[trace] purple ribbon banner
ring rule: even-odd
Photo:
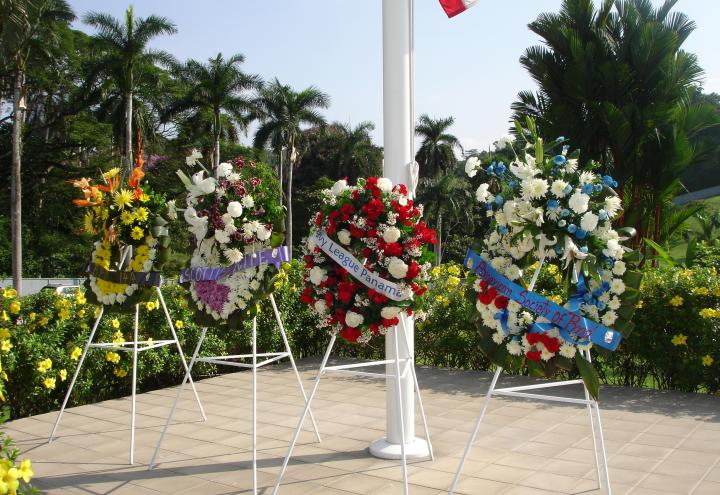
[[[153,287],[161,285],[161,274],[158,272],[143,272],[121,271],[109,271],[93,263],[87,265],[85,272],[89,275],[95,276],[99,279],[109,282],[120,284],[136,284],[139,286]]]
[[[239,262],[227,267],[196,267],[183,270],[180,275],[179,282],[182,283],[190,281],[216,281],[238,272],[264,264],[273,264],[278,270],[281,263],[289,261],[289,252],[286,246],[264,250],[258,253],[252,254],[246,254],[244,258]]]

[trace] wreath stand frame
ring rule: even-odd
[[[602,489],[600,459],[601,457],[605,484],[605,491],[607,495],[611,495],[611,489],[602,422],[598,402],[592,398],[582,379],[568,380],[547,383],[501,388],[496,387],[503,368],[497,367],[476,422],[461,459],[448,495],[454,495],[465,463],[470,453],[491,400],[494,395],[499,395],[574,404],[585,405],[588,412],[593,443],[593,450],[597,477],[598,487]],[[584,389],[585,399],[581,399],[525,392],[531,390],[557,387],[582,384]],[[533,290],[543,265],[544,257],[541,257],[528,289]],[[588,361],[592,362],[590,349],[580,352]],[[600,452],[598,456],[598,447]]]
[[[138,353],[164,346],[173,345],[177,347],[181,362],[187,374],[189,370],[185,357],[159,285],[155,288],[173,338],[166,340],[138,341],[139,303],[135,305],[135,309],[132,341],[101,343],[93,343],[93,339],[100,322],[104,314],[104,306],[100,306],[100,312],[95,321],[68,389],[48,440],[50,444],[54,439],[62,417],[89,349],[94,348],[124,352],[132,352],[133,356],[132,373],[131,425],[129,464],[134,465],[135,424],[137,381],[137,363]],[[191,386],[204,422],[206,420],[206,415],[194,384],[191,380]]]
[[[401,438],[401,456],[403,472],[404,494],[408,495],[408,485],[407,462],[405,443],[405,434],[403,422],[403,409],[400,384],[401,378],[405,377],[409,369],[412,376],[417,396],[429,451],[428,460],[434,460],[434,455],[423,404],[418,383],[413,357],[399,358],[399,351],[398,330],[400,325],[396,325],[393,329],[387,330],[393,332],[394,350],[394,358],[390,359],[333,366],[326,366],[337,337],[336,333],[332,334],[324,355],[312,389],[304,410],[299,420],[273,490],[272,494],[277,495],[306,416],[310,410],[311,403],[317,392],[321,377],[327,372],[343,373],[374,378],[394,379],[395,385],[397,402],[400,414],[398,415]],[[382,365],[392,365],[393,373],[377,373],[358,371],[357,368],[361,368]],[[405,320],[405,315],[401,313],[400,320],[402,326],[405,345],[409,348]]]
[[[314,417],[309,408],[309,402],[289,344],[282,320],[273,294],[270,294],[269,298],[284,343],[285,351],[279,352],[257,353],[257,316],[252,321],[252,353],[248,354],[202,357],[198,356],[207,333],[208,327],[204,327],[191,359],[185,378],[179,388],[172,406],[171,410],[156,446],[154,453],[148,467],[149,471],[155,467],[160,448],[174,416],[178,402],[188,381],[192,384],[191,372],[195,363],[200,362],[237,367],[252,370],[252,439],[253,494],[257,494],[257,370],[264,366],[288,357],[295,375],[297,382],[306,405],[305,413],[303,419],[309,410],[312,426],[318,442],[322,440]],[[250,363],[241,361],[245,359],[251,359]],[[301,422],[299,428],[303,427]]]

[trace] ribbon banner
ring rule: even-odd
[[[620,343],[622,335],[618,332],[586,318],[577,313],[579,306],[573,310],[565,308],[534,292],[530,291],[511,281],[496,270],[471,249],[468,250],[465,260],[465,265],[472,270],[483,280],[496,289],[498,293],[516,302],[526,309],[547,319],[551,323],[537,323],[532,326],[531,333],[544,333],[554,328],[558,328],[564,340],[574,342],[581,341],[585,342],[589,341],[601,347],[614,351]]]
[[[182,283],[190,281],[216,281],[240,271],[246,270],[264,264],[273,264],[278,270],[281,263],[289,261],[289,252],[286,246],[264,250],[258,253],[247,255],[239,262],[227,267],[196,267],[188,269],[182,271],[178,282]]]
[[[350,273],[355,278],[368,287],[384,295],[390,299],[396,301],[401,301],[409,299],[408,293],[400,288],[397,284],[386,280],[367,268],[349,252],[329,238],[324,231],[319,230],[315,233],[314,238],[318,246],[331,258]]]
[[[139,286],[156,287],[161,285],[161,274],[158,272],[141,272],[119,271],[109,271],[93,263],[87,265],[85,272],[89,275],[93,275],[99,279],[109,282],[121,284],[136,284]]]

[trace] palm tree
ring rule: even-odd
[[[363,121],[353,128],[348,124],[334,123],[328,130],[336,149],[333,158],[336,165],[336,178],[346,177],[353,182],[358,177],[372,175],[378,171],[372,170],[377,160],[379,148],[373,145],[370,133],[376,126],[370,121]]]
[[[457,161],[454,151],[457,147],[461,152],[462,150],[459,140],[453,135],[448,133],[448,129],[454,124],[454,118],[452,117],[434,119],[425,114],[419,117],[415,132],[423,139],[415,158],[419,165],[420,177],[436,177],[442,172],[450,170],[454,167]]]
[[[445,232],[449,235],[451,228],[458,225],[470,230],[474,227],[473,214],[475,203],[467,179],[461,174],[448,173],[428,178],[421,179],[418,188],[417,202],[424,205],[424,216],[430,224],[434,224],[437,236],[437,243],[435,247],[436,257],[435,261],[436,265],[441,265],[443,253],[443,233]],[[446,226],[444,221],[448,221]]]
[[[712,108],[700,103],[692,103],[692,94],[702,72],[694,56],[681,49],[696,25],[682,13],[671,11],[677,1],[669,0],[656,8],[647,0],[605,0],[596,8],[594,0],[564,0],[559,14],[541,14],[529,27],[545,44],[527,49],[520,61],[540,87],[538,93],[522,92],[513,106],[515,119],[523,123],[528,115],[536,119],[541,135],[547,138],[565,136],[573,147],[581,150],[581,164],[591,159],[605,164],[605,171],[617,179],[627,212],[623,218],[624,224],[634,226],[639,235],[636,240],[652,237],[658,242],[667,228],[662,220],[667,217],[670,225],[678,225],[678,218],[668,206],[680,187],[679,175],[689,166],[701,159],[708,150],[703,144],[703,132],[720,121]]]
[[[325,126],[325,119],[317,110],[329,107],[330,99],[328,95],[312,86],[296,92],[289,86],[283,85],[276,78],[271,84],[262,89],[256,101],[256,115],[261,123],[255,135],[254,144],[255,148],[263,148],[269,145],[280,157],[280,163],[283,162],[281,154],[284,146],[286,148],[288,169],[287,182],[287,243],[292,257],[292,192],[293,170],[298,162],[299,155],[304,144],[304,136],[301,126],[305,125],[314,126]],[[280,177],[282,181],[283,173],[280,169]]]
[[[58,43],[60,25],[70,23],[75,17],[69,5],[63,0],[0,0],[0,10],[4,13],[0,22],[0,69],[9,69],[13,79],[13,118],[11,192],[12,268],[13,285],[18,292],[22,292],[22,194],[21,179],[22,163],[21,158],[23,145],[22,140],[22,129],[24,121],[26,89],[25,78],[28,64],[34,61],[38,62],[49,53],[49,49]]]
[[[244,55],[236,54],[225,60],[220,52],[216,57],[209,59],[207,65],[191,59],[178,70],[179,80],[187,89],[186,94],[170,108],[169,114],[190,110],[196,118],[206,110],[212,112],[213,160],[214,168],[220,163],[220,141],[223,124],[237,125],[241,130],[245,131],[249,122],[252,101],[248,95],[248,91],[260,87],[261,82],[258,76],[244,74],[238,67],[244,60]]]
[[[124,23],[107,14],[91,12],[84,16],[84,22],[96,28],[98,32],[94,37],[98,41],[101,51],[99,58],[95,61],[93,75],[101,74],[113,82],[122,94],[125,110],[124,155],[129,171],[133,165],[132,149],[133,129],[133,101],[137,80],[149,66],[159,64],[170,66],[174,61],[173,57],[166,52],[148,49],[147,46],[152,39],[163,34],[173,34],[177,32],[175,25],[166,18],[153,15],[146,18],[134,18],[132,5],[126,10]]]

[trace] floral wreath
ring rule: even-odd
[[[199,165],[202,169],[189,178],[181,171],[177,171],[187,191],[187,206],[183,214],[189,230],[194,236],[196,245],[190,263],[190,271],[208,268],[232,268],[284,244],[284,211],[280,205],[277,191],[279,187],[272,171],[266,166],[238,158],[230,162],[220,163],[213,176],[200,163],[201,154],[194,149],[186,159],[187,166]],[[225,272],[213,279],[193,278],[185,282],[192,302],[200,311],[195,315],[198,322],[208,324],[220,321],[236,321],[242,313],[255,310],[257,300],[272,292],[274,276],[279,272],[273,264],[252,264],[257,265]]]
[[[433,253],[427,248],[436,242],[435,232],[422,221],[422,207],[409,198],[405,184],[394,185],[388,178],[371,177],[357,180],[357,186],[349,186],[345,180],[338,180],[331,189],[324,190],[321,209],[311,222],[311,232],[304,244],[305,269],[304,274],[305,287],[301,295],[301,301],[309,305],[320,318],[321,326],[351,342],[368,342],[372,337],[381,335],[399,323],[399,316],[402,311],[411,316],[420,298],[426,292]],[[337,254],[332,255],[323,249],[318,241],[319,236],[331,242]],[[384,290],[386,286],[397,288],[393,298]],[[363,273],[366,283],[360,282],[356,273]]]
[[[167,214],[167,205],[164,195],[154,193],[148,186],[141,186],[144,175],[141,143],[139,142],[136,164],[126,181],[120,168],[114,168],[102,173],[102,183],[94,183],[88,178],[72,181],[72,185],[82,191],[84,197],[72,200],[75,205],[86,209],[83,232],[100,238],[94,242],[90,263],[87,268],[88,278],[86,285],[88,297],[91,303],[102,304],[107,306],[128,307],[152,296],[150,287],[158,284],[160,279],[158,271],[169,253],[169,242],[167,222],[163,215]]]
[[[636,259],[620,242],[634,235],[632,229],[613,230],[612,221],[621,214],[621,201],[613,189],[617,184],[609,175],[601,176],[591,171],[599,166],[591,161],[584,170],[578,170],[577,153],[570,155],[562,137],[545,147],[543,141],[537,137],[534,122],[528,120],[528,131],[519,130],[527,144],[518,156],[510,143],[502,143],[494,157],[482,161],[475,157],[468,159],[465,172],[472,178],[479,174],[483,181],[476,189],[476,198],[490,220],[490,228],[480,248],[480,256],[504,277],[581,316],[615,330],[627,338],[632,328],[631,320],[638,300],[639,274],[627,269]],[[593,366],[577,351],[590,349],[593,345],[591,341],[564,332],[545,317],[530,311],[481,278],[472,276],[477,312],[475,321],[483,336],[482,349],[495,364],[518,372],[526,365],[532,374],[550,377],[560,370],[573,370],[573,359],[590,391],[597,397],[599,382]]]

